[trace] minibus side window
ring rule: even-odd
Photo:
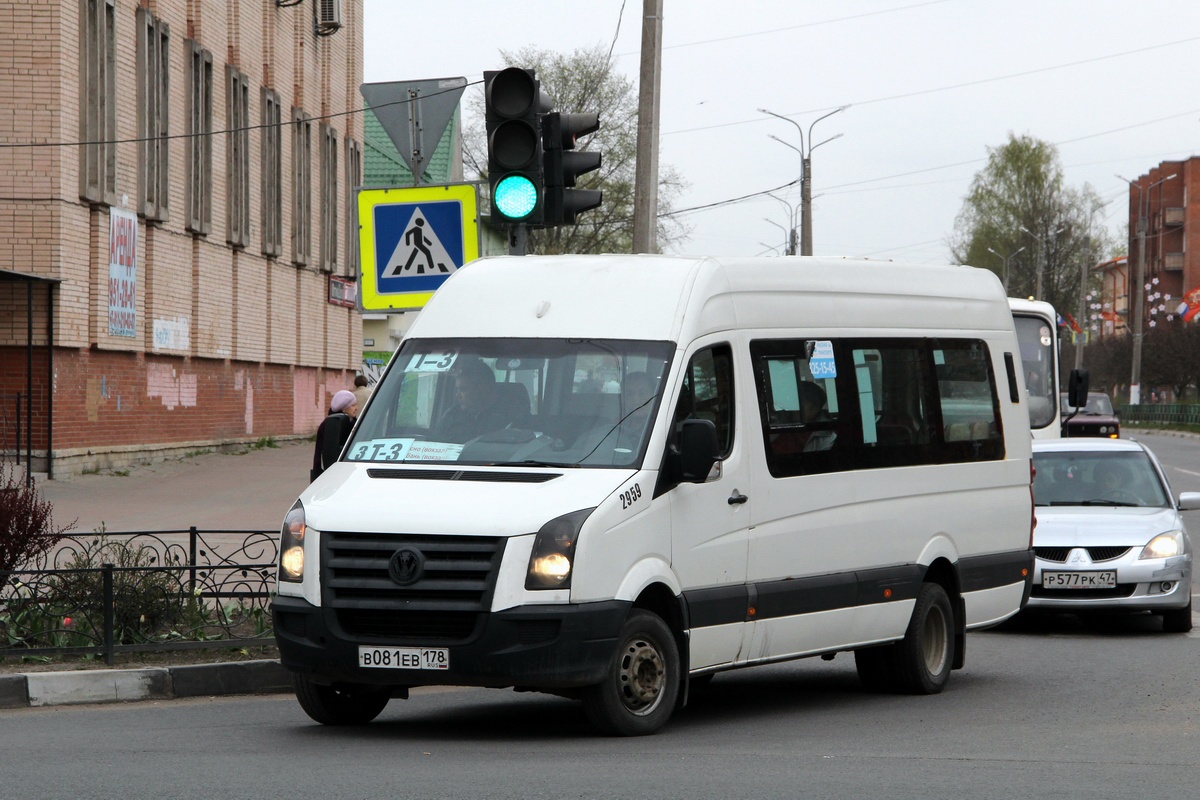
[[[932,346],[932,356],[936,372],[942,424],[943,463],[954,463],[1002,459],[1005,455],[996,384],[986,343],[977,340],[963,341],[942,340]]]
[[[722,344],[697,352],[689,362],[680,396],[676,406],[674,419],[677,425],[687,418],[708,419],[716,426],[719,458],[725,458],[732,451],[734,428],[734,398],[732,348],[728,345]]]
[[[932,432],[937,426],[933,401],[932,374],[924,340],[905,339],[901,340],[858,340],[851,343],[851,356],[854,363],[862,429],[861,445],[856,452],[856,469],[903,466],[938,462],[938,456],[931,442]]]
[[[852,468],[848,453],[856,439],[853,421],[852,370],[838,344],[831,340],[764,340],[750,343],[769,471],[776,477],[838,471]]]

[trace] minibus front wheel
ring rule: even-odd
[[[293,685],[299,703],[308,716],[317,722],[326,725],[362,725],[370,722],[380,714],[389,701],[391,693],[388,689],[379,689],[372,687],[338,687],[318,684],[303,675],[293,674]]]
[[[647,610],[634,608],[625,622],[618,640],[619,644],[603,681],[584,690],[582,696],[585,711],[591,723],[607,733],[629,736],[644,735],[656,732],[667,722],[675,707],[680,685],[681,662],[676,641],[668,625],[657,615]]]

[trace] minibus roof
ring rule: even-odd
[[[818,328],[831,334],[852,335],[859,329],[895,329],[898,335],[917,331],[1012,330],[1012,319],[1002,285],[991,271],[962,266],[918,265],[856,259],[797,257],[751,258],[642,255],[566,255],[484,258],[465,265],[445,282],[408,330],[408,338],[457,337],[540,337],[688,341],[702,334],[734,329]]]

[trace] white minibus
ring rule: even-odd
[[[411,326],[361,415],[339,460],[304,491],[284,519],[273,621],[282,665],[293,673],[298,702],[312,719],[327,724],[365,724],[414,686],[461,685],[544,691],[579,698],[590,720],[608,733],[652,734],[687,702],[689,687],[723,670],[851,651],[863,685],[874,690],[936,694],[965,659],[965,632],[999,623],[1020,611],[1030,589],[1032,520],[1030,427],[1013,316],[996,275],[974,268],[812,258],[697,258],[612,255],[486,258],[452,274]]]

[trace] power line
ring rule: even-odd
[[[896,7],[795,25],[716,38],[665,46],[663,50],[678,49],[779,33],[796,30],[821,26],[909,10],[922,7],[944,3],[952,0],[929,0],[925,2],[904,6]],[[638,54],[632,51],[618,55],[625,56]]]
[[[34,142],[0,143],[0,149],[26,149],[52,147],[74,147],[100,145],[140,143],[176,139],[185,139],[264,129],[292,125],[292,121],[245,126],[202,133],[185,133],[123,139],[64,142]],[[429,93],[417,98],[409,98],[372,106],[366,106],[341,112],[306,117],[303,122],[319,121],[339,118],[362,113],[366,111],[406,104],[425,98],[433,97],[443,93],[458,91],[469,86],[481,84],[481,80]]]
[[[825,187],[823,192],[833,194],[847,194],[850,188],[894,179],[986,162],[987,158],[984,157],[914,170],[875,178],[871,178]],[[1071,139],[1050,143],[1056,147],[1102,136],[1129,130],[1200,113],[1200,108],[1184,112],[1107,130]],[[726,205],[761,196],[799,183],[798,179],[780,187],[755,192],[729,199],[673,211],[663,216],[672,216]],[[877,189],[902,188],[897,185],[857,191],[867,191]],[[908,186],[917,185],[932,185],[930,184],[908,184]],[[946,180],[931,183],[950,182]]]
[[[1091,63],[1143,53],[1158,49],[1200,41],[1200,36],[1179,40],[1116,53],[1112,53],[1081,60],[972,81],[859,101],[854,101],[849,105],[858,106],[885,102],[943,92],[1059,70]],[[662,136],[702,131],[762,122],[763,118],[756,118],[666,132]],[[826,107],[783,114],[783,116],[797,116],[830,110]]]

